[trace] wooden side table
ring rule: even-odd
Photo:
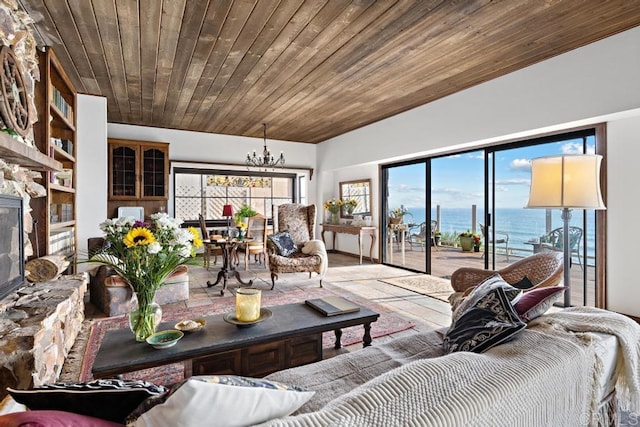
[[[214,242],[222,249],[223,265],[217,276],[217,280],[213,283],[211,281],[207,281],[207,286],[210,287],[216,286],[223,279],[223,285],[220,294],[223,295],[227,288],[227,280],[232,274],[240,284],[247,286],[252,286],[253,280],[246,282],[242,280],[238,271],[237,271],[233,262],[233,257],[240,243],[254,240],[252,239],[245,239],[241,241],[234,239],[231,240],[221,239]]]
[[[325,232],[328,231],[333,233],[332,250],[336,251],[336,235],[342,233],[342,234],[357,235],[358,237],[358,241],[360,264],[362,264],[363,253],[363,249],[362,245],[363,241],[363,236],[367,235],[371,236],[371,242],[369,254],[370,261],[373,263],[373,249],[376,239],[376,232],[377,228],[373,226],[360,226],[341,224],[322,224],[323,229],[321,234],[323,242],[325,242]]]

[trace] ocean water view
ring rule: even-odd
[[[508,208],[497,208],[493,220],[496,231],[509,233],[509,248],[514,252],[532,252],[532,245],[524,242],[535,241],[547,233],[546,224],[546,210],[542,209]],[[440,220],[439,229],[444,234],[458,234],[467,230],[472,230],[472,206],[468,208],[440,208]],[[595,248],[594,211],[587,211],[587,258],[593,258],[595,254]],[[410,224],[419,224],[425,221],[427,211],[423,208],[417,208],[407,207],[409,214],[405,217],[404,222]],[[561,210],[551,210],[551,223],[550,230],[562,227]],[[583,211],[574,209],[570,225],[583,228]],[[484,210],[478,206],[476,213],[476,232],[480,234],[480,224],[484,222]],[[430,218],[437,220],[436,208],[432,208]]]

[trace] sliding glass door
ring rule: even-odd
[[[399,165],[384,170],[386,181],[386,199],[384,196],[385,206],[383,212],[388,212],[383,219],[387,232],[384,240],[383,263],[421,272],[427,272],[426,254],[429,252],[430,234],[428,223],[426,196],[426,166],[424,162]]]
[[[543,251],[563,251],[561,210],[526,209],[531,175],[530,160],[539,157],[567,154],[595,153],[596,149],[596,128],[560,134],[444,156],[425,158],[402,163],[385,165],[381,168],[384,217],[381,222],[384,241],[383,263],[448,278],[457,268],[470,267],[500,270],[527,256]],[[571,288],[571,305],[597,305],[596,278],[601,276],[596,271],[599,261],[596,251],[596,215],[594,211],[574,210],[570,224]],[[467,246],[468,236],[472,240],[471,246]]]

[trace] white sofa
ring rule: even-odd
[[[640,406],[639,362],[640,358],[640,326],[626,317],[602,310],[576,308],[542,316],[534,320],[509,342],[496,346],[481,354],[462,352],[443,355],[442,340],[445,330],[420,333],[316,363],[271,374],[267,379],[307,387],[316,391],[316,395],[291,416],[269,421],[264,426],[360,425],[483,426],[613,425],[612,418],[615,413],[616,393],[625,405],[636,412]]]
[[[497,345],[480,354],[466,351],[444,354],[443,345],[444,329],[410,335],[315,363],[274,373],[262,380],[241,379],[229,381],[222,378],[185,380],[172,394],[161,394],[167,401],[138,413],[134,426],[180,426],[203,425],[246,426],[391,426],[404,425],[427,426],[616,426],[616,405],[640,414],[640,325],[621,315],[598,309],[574,307],[536,318],[509,341]],[[64,420],[79,416],[77,411],[57,414]],[[275,388],[264,384],[269,381],[277,383]],[[238,381],[255,384],[231,384]]]

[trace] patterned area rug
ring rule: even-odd
[[[118,316],[95,321],[91,327],[83,357],[76,367],[66,367],[67,374],[65,379],[75,378],[80,381],[92,381],[91,368],[104,334],[109,330],[128,327],[128,320],[126,316]],[[379,313],[381,317],[371,326],[371,337],[376,338],[405,330],[414,326],[412,322],[405,321],[382,306],[362,299],[345,291],[341,291],[339,295]],[[235,310],[235,298],[230,294],[211,305],[188,308],[171,308],[163,309],[163,321],[187,319],[229,312]],[[123,379],[143,379],[158,384],[170,384],[182,379],[183,371],[182,363],[175,364],[124,374]],[[318,298],[338,294],[325,288],[309,288],[309,289],[262,296],[262,305],[266,307],[299,302],[312,298]],[[344,329],[341,341],[344,346],[354,344],[362,341],[363,330],[362,326],[355,326]],[[334,332],[323,333],[323,347],[328,348],[333,347],[335,340]]]
[[[454,291],[451,287],[450,280],[437,277],[430,275],[423,274],[419,275],[405,276],[395,278],[383,279],[379,279],[380,281],[425,295],[434,298],[447,302],[448,302],[448,298]]]

